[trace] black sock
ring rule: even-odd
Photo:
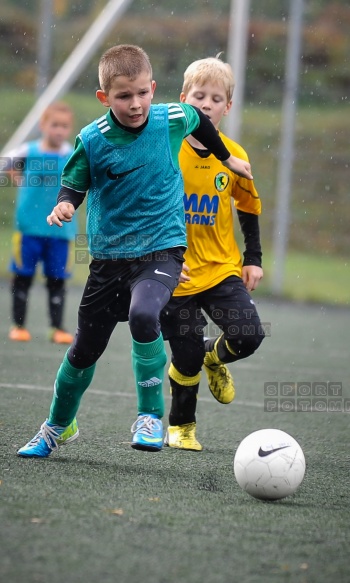
[[[47,287],[49,296],[48,299],[48,303],[50,323],[51,327],[59,329],[62,329],[63,314],[65,299],[65,279],[47,278]]]
[[[12,304],[12,314],[13,322],[18,326],[24,326],[26,315],[28,301],[29,289],[31,285],[33,277],[31,276],[24,276],[16,274],[13,279],[11,289],[13,299]]]
[[[196,421],[195,413],[196,409],[199,384],[191,386],[185,386],[181,385],[172,379],[170,379],[172,394],[172,401],[169,416],[169,424],[173,426],[181,425],[194,422]]]
[[[236,354],[232,351],[228,350],[226,342],[223,334],[218,338],[220,339],[214,338],[210,338],[205,341],[205,352],[211,352],[215,349],[216,354],[219,359],[221,363],[230,363],[238,359]]]

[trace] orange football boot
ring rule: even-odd
[[[56,344],[72,344],[74,337],[69,333],[63,330],[55,328],[52,328],[50,332],[49,337],[50,341]]]
[[[31,340],[31,336],[30,332],[26,329],[22,327],[18,326],[12,326],[10,330],[8,336],[9,339],[13,341],[23,342],[27,342]]]

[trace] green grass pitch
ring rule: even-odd
[[[28,325],[34,338],[30,344],[14,344],[7,340],[10,301],[8,281],[0,282],[1,323],[0,440],[0,580],[7,583],[77,583],[139,583],[322,583],[350,581],[349,418],[349,371],[348,310],[317,305],[277,303],[257,299],[259,312],[269,334],[255,355],[229,367],[235,378],[237,394],[235,401],[227,406],[220,405],[212,398],[202,376],[197,415],[197,434],[205,449],[200,453],[178,451],[165,448],[159,453],[138,452],[130,448],[130,427],[136,416],[136,402],[130,359],[130,336],[127,323],[118,327],[98,365],[93,383],[84,396],[78,418],[81,436],[76,443],[61,449],[46,460],[19,459],[15,450],[32,437],[48,414],[54,377],[66,348],[52,345],[47,340],[46,300],[44,287],[38,281],[31,293]],[[293,435],[302,446],[308,464],[304,482],[294,496],[272,503],[260,502],[241,491],[234,479],[232,462],[236,447],[249,432],[266,427],[277,427]],[[268,412],[264,410],[264,383],[275,383],[279,389],[283,383],[316,383],[342,383],[342,410],[338,412]],[[74,332],[81,287],[69,288],[66,321]],[[170,401],[166,387],[166,422]]]

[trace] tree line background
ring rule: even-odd
[[[127,42],[139,44],[150,54],[156,78],[163,92],[173,98],[177,96],[184,69],[194,59],[215,55],[221,51],[226,51],[229,27],[230,0],[188,0],[152,2],[148,0],[134,0],[105,43],[106,46]],[[301,103],[326,104],[344,100],[350,89],[350,69],[349,65],[350,45],[350,6],[348,0],[329,1],[325,0],[305,0],[302,58],[299,99]],[[280,101],[285,69],[285,53],[289,0],[251,0],[246,87],[246,99],[254,103],[273,105]],[[2,0],[0,23],[0,54],[2,65],[0,72],[0,83],[20,88],[34,88],[36,80],[37,42],[39,30],[40,0]],[[106,4],[106,0],[86,0],[79,2],[64,0],[54,0],[54,16],[52,30],[52,75],[56,72],[78,42],[93,20]],[[97,84],[96,69],[99,51],[88,70],[75,84],[74,89],[84,92],[94,90]]]

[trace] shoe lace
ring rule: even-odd
[[[188,428],[185,428],[183,431],[183,438],[193,441],[195,441],[194,428],[192,427]]]
[[[224,378],[227,378],[228,374],[227,368],[225,364],[221,363],[215,364],[217,363],[214,363],[206,367],[210,369],[210,370],[216,374],[217,374]]]
[[[218,370],[221,377],[225,378],[225,379],[229,377],[228,371],[226,366],[224,365],[218,365]]]
[[[47,422],[44,422],[41,427],[39,433],[30,441],[31,445],[36,445],[42,437],[50,449],[54,450],[58,450],[58,445],[56,440],[60,435],[55,431],[54,427],[47,425]]]
[[[154,430],[161,430],[162,426],[161,421],[157,419],[150,416],[143,416],[137,419],[133,424],[131,428],[131,432],[134,433],[137,431],[147,436],[153,436]]]

